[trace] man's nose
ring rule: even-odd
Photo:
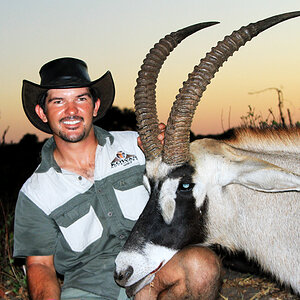
[[[71,102],[69,103],[68,104],[66,108],[66,113],[70,115],[76,115],[78,111],[78,109],[76,103]]]

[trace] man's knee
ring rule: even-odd
[[[211,279],[220,277],[221,271],[221,264],[220,260],[216,254],[211,250],[207,248],[195,246],[191,246],[186,248],[179,252],[182,258],[180,260],[183,268],[188,272],[187,274],[199,275],[204,274],[209,275]]]
[[[154,281],[154,287],[165,287],[162,289],[158,288],[157,292],[160,296],[159,299],[215,299],[220,286],[221,268],[221,264],[219,258],[215,255],[213,251],[203,247],[191,246],[180,251],[158,272]]]
[[[218,257],[214,252],[207,248],[193,246],[195,247],[188,247],[182,250],[182,253],[178,254],[182,256],[181,260],[181,267],[184,269],[186,285],[193,296],[197,299],[198,295],[202,299],[214,299],[218,292],[220,286],[221,272],[221,263]]]

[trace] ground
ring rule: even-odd
[[[241,273],[226,269],[226,273],[223,279],[223,283],[218,300],[254,300],[258,299],[263,300],[300,300],[300,297],[293,294],[289,290],[284,288],[267,278],[262,276],[253,275],[248,273]]]
[[[273,282],[266,278],[260,276],[254,275],[247,273],[242,273],[236,272],[225,268],[225,274],[223,280],[223,284],[219,296],[217,300],[257,300],[255,299],[264,300],[300,300],[300,297],[292,294],[289,290],[282,287]],[[2,284],[0,284],[0,299],[19,299],[28,300],[27,293],[22,287],[19,291],[13,291],[6,287]]]

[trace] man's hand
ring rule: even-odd
[[[164,123],[160,123],[158,126],[160,130],[160,132],[158,136],[158,138],[161,142],[162,146],[164,144],[165,132],[166,125]],[[138,145],[144,153],[144,147],[143,149],[142,143],[140,137],[138,137]]]

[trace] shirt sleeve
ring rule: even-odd
[[[55,251],[56,237],[58,231],[55,222],[37,206],[21,191],[18,198],[15,211],[14,230],[14,249],[13,256],[16,257],[39,256],[44,256],[53,255]]]

